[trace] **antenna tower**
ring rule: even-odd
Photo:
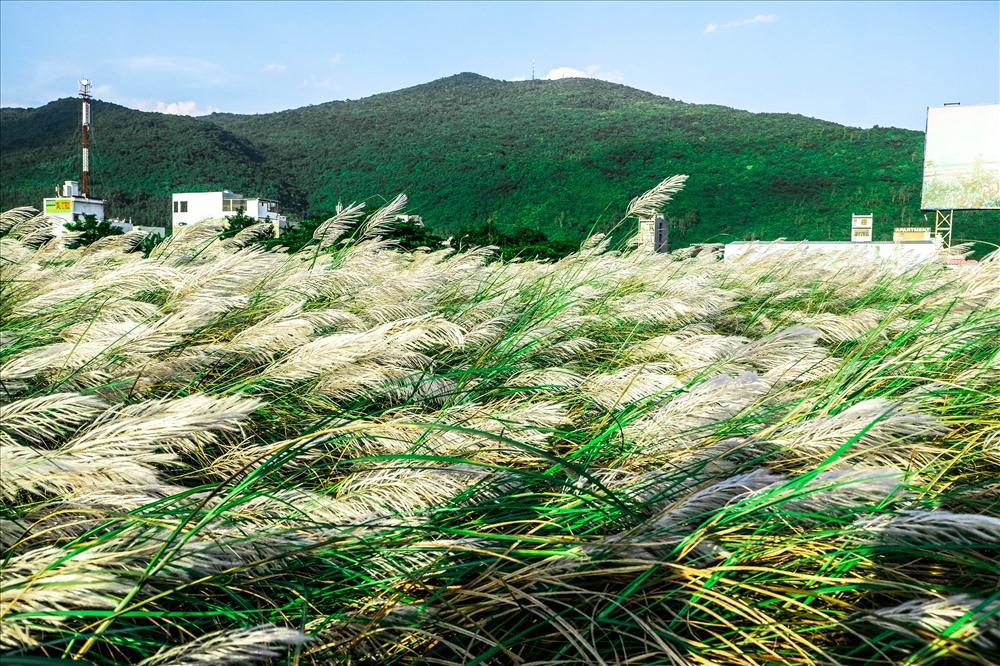
[[[80,96],[82,103],[82,196],[89,199],[89,143],[91,84],[89,80],[84,78],[80,80]]]

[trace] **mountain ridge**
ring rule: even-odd
[[[168,217],[169,192],[227,188],[279,199],[293,216],[320,216],[332,211],[338,201],[367,200],[372,206],[405,190],[413,210],[445,235],[488,222],[507,229],[528,228],[558,239],[577,240],[592,229],[605,229],[619,219],[629,199],[672,173],[690,173],[688,185],[669,206],[675,245],[714,239],[775,238],[846,239],[851,213],[876,213],[876,239],[890,237],[892,226],[925,224],[919,206],[924,133],[896,128],[858,129],[795,114],[761,114],[715,105],[692,104],[594,78],[508,82],[464,72],[449,77],[356,100],[335,101],[264,114],[219,113],[193,118],[137,111],[95,100],[94,191],[126,214],[162,224]],[[77,101],[69,97],[38,108],[1,111],[2,206],[38,205],[56,183],[76,176],[79,158],[72,139],[79,136]],[[967,216],[966,236],[990,240],[991,213]]]

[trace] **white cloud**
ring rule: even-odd
[[[777,20],[777,14],[758,14],[752,18],[738,21],[731,21],[722,25],[712,23],[707,25],[702,34],[711,34],[723,30],[747,26],[757,24],[772,23]]]
[[[170,102],[142,100],[135,103],[135,107],[143,111],[148,111],[173,115],[198,116],[207,115],[220,110],[216,107],[199,107],[195,101],[190,100],[186,101]]]
[[[542,78],[545,80],[555,80],[567,78],[592,78],[617,83],[624,83],[624,76],[619,72],[604,71],[600,67],[591,65],[587,67],[585,71],[569,67],[558,67],[551,70]]]
[[[513,81],[524,81],[528,80],[528,77],[524,75],[518,75],[508,80]]]
[[[330,58],[330,64],[331,66],[335,66],[339,64],[340,63],[342,59],[342,53],[338,53],[336,54]]]
[[[282,64],[272,63],[266,65],[261,69],[265,73],[281,73],[287,70],[286,66]]]

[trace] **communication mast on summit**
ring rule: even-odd
[[[85,78],[80,80],[80,96],[82,103],[82,194],[84,198],[89,198],[89,143],[91,82]]]

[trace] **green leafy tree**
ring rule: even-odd
[[[244,208],[240,207],[235,215],[225,217],[229,224],[228,229],[220,234],[220,238],[229,238],[235,236],[246,228],[260,223],[261,221],[245,214]]]
[[[80,247],[89,245],[101,238],[109,236],[122,235],[124,232],[121,228],[112,226],[110,222],[106,220],[97,220],[96,216],[92,215],[84,215],[83,219],[72,222],[65,225],[66,230],[72,232],[79,232],[82,234],[70,247]]]
[[[320,224],[330,216],[319,218],[313,217],[300,221],[297,226],[288,229],[279,237],[264,240],[262,244],[267,249],[272,249],[276,247],[284,247],[290,252],[294,252],[299,250],[309,244],[313,241],[313,234]]]
[[[423,223],[411,221],[397,223],[386,237],[397,241],[399,248],[407,250],[413,250],[423,246],[434,250],[440,248],[443,238],[430,231]]]

